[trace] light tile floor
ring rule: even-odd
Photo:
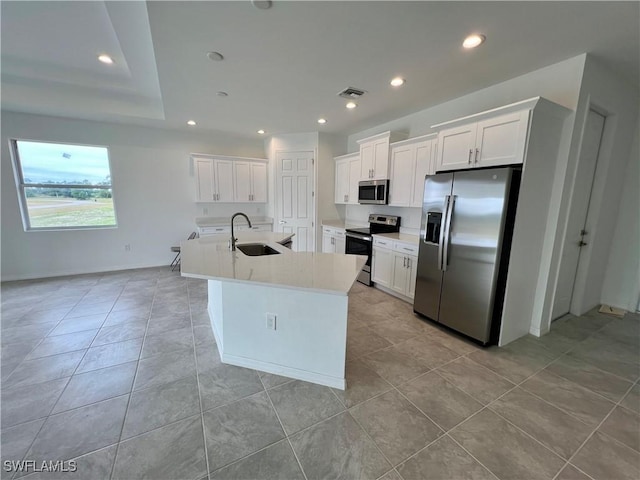
[[[2,478],[127,479],[379,479],[608,479],[640,478],[640,321],[637,314],[618,319],[594,313],[578,318],[568,316],[554,323],[552,333],[542,338],[525,337],[504,348],[482,349],[414,316],[411,306],[374,289],[355,284],[350,295],[346,392],[220,363],[206,311],[206,283],[180,277],[166,269],[145,269],[2,284],[2,460],[50,461],[76,459],[77,472],[55,474],[2,472]]]

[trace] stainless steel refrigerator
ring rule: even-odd
[[[414,304],[414,311],[466,335],[484,344],[496,342],[499,329],[518,192],[521,171],[518,167],[507,167],[442,173],[426,177],[423,201],[423,212]]]

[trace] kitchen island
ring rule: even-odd
[[[294,252],[281,245],[289,240],[293,234],[264,232],[238,232],[237,251],[229,251],[228,242],[214,237],[206,237],[185,242],[181,246],[182,276],[208,280],[208,310],[222,362],[307,381],[340,389],[345,389],[345,370],[348,294],[366,260],[364,256],[307,252]],[[250,256],[241,251],[243,245],[250,243],[266,244],[278,253],[270,255]]]

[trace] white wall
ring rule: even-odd
[[[257,157],[264,157],[263,141],[206,132],[183,132],[8,112],[2,111],[1,192],[2,233],[1,240],[2,280],[30,278],[151,266],[168,265],[172,258],[169,249],[195,229],[194,217],[202,216],[203,204],[195,204],[195,183],[189,157],[190,152]],[[25,232],[21,220],[8,145],[11,138],[99,145],[108,146],[111,158],[113,189],[118,225],[117,229],[34,232]],[[224,216],[237,209],[233,205],[219,206],[208,204],[209,216]],[[131,252],[125,252],[124,244],[131,244]]]
[[[636,128],[634,141],[624,178],[621,199],[606,272],[601,299],[601,303],[632,311],[636,310],[640,299],[640,214],[640,165],[639,138],[640,122]]]

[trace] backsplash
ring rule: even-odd
[[[422,212],[421,208],[397,207],[392,207],[380,205],[346,205],[346,223],[362,224],[365,225],[368,223],[368,218],[369,214],[376,213],[399,216],[401,217],[401,232],[411,234],[419,234]]]

